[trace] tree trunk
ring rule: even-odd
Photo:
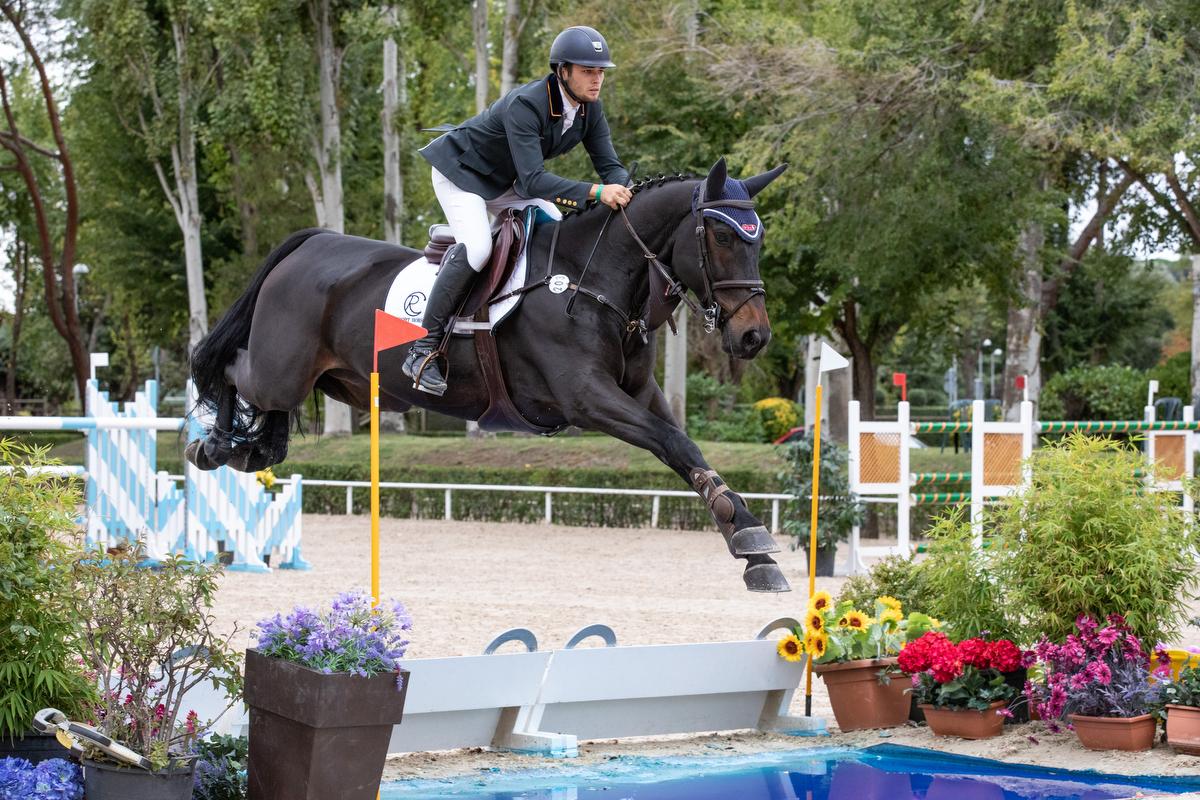
[[[1030,222],[1020,234],[1018,246],[1022,264],[1018,299],[1010,301],[1007,314],[1007,327],[1003,395],[1006,420],[1014,421],[1019,419],[1019,404],[1023,398],[1021,390],[1016,387],[1017,376],[1024,376],[1029,399],[1035,404],[1035,420],[1041,384],[1040,363],[1043,284],[1043,266],[1041,253],[1045,239],[1044,226],[1039,222]]]
[[[394,36],[389,36],[383,44],[383,96],[382,127],[384,150],[384,240],[396,244],[401,243],[404,208],[403,182],[400,165],[401,135],[396,123],[397,110],[404,107],[403,93],[404,71],[398,67],[402,59]],[[394,27],[397,22],[397,7],[391,4],[386,11],[388,23]]]
[[[1193,317],[1191,343],[1191,368],[1190,372],[1191,394],[1191,402],[1195,403],[1200,385],[1200,254],[1192,254],[1191,259],[1191,271],[1193,303]]]
[[[331,18],[330,0],[317,0],[317,45],[319,68],[319,107],[321,135],[315,154],[320,180],[320,190],[325,220],[321,225],[339,233],[344,233],[344,208],[342,184],[340,113],[338,105],[338,92],[341,54],[334,42],[334,24]]]
[[[489,74],[488,39],[488,0],[474,0],[473,7],[473,22],[475,65],[475,98],[476,114],[481,112],[487,108],[490,81]]]
[[[344,233],[344,207],[341,170],[340,113],[338,106],[338,91],[341,54],[335,46],[330,0],[315,0],[310,6],[317,31],[317,48],[319,71],[319,101],[320,139],[312,144],[320,182],[319,187],[311,172],[306,173],[305,180],[313,196],[318,225],[340,233]],[[348,435],[352,433],[353,417],[349,406],[326,396],[325,402],[323,434],[328,435]]]
[[[853,382],[853,396],[860,404],[860,419],[872,421],[875,417],[875,368],[870,343],[863,339],[858,329],[857,306],[854,301],[848,300],[843,303],[843,316],[834,324],[850,351],[851,367]]]
[[[516,86],[519,64],[519,44],[522,26],[521,19],[521,5],[520,0],[506,0],[503,33],[503,42],[501,76],[500,83],[500,97],[504,96]]]
[[[686,430],[687,420],[687,404],[686,400],[688,311],[687,307],[681,304],[674,315],[678,334],[673,336],[669,328],[664,327],[665,336],[664,359],[664,394],[672,413],[682,430]]]

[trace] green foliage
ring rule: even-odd
[[[867,573],[850,577],[844,584],[838,602],[849,602],[855,608],[869,608],[877,597],[890,596],[901,602],[903,608],[924,610],[933,615],[933,595],[928,573],[923,562],[897,555],[886,557],[875,563]]]
[[[76,663],[76,631],[69,600],[71,585],[62,566],[68,555],[71,534],[77,529],[73,514],[80,499],[77,487],[69,480],[33,474],[31,470],[59,463],[46,459],[46,449],[20,444],[8,438],[0,439],[0,467],[11,470],[0,474],[0,740],[18,736],[30,729],[34,713],[45,707],[55,707],[74,717],[85,714],[96,692]]]
[[[1184,667],[1180,672],[1178,678],[1161,681],[1159,700],[1160,705],[1169,704],[1196,707],[1200,707],[1200,667]]]
[[[756,402],[753,407],[759,415],[760,421],[766,441],[775,441],[786,434],[799,424],[801,420],[800,407],[794,402],[786,398],[778,397],[768,397]]]
[[[863,505],[855,500],[850,492],[848,466],[848,450],[836,443],[823,438],[821,442],[819,484],[820,507],[817,529],[817,548],[823,550],[849,538],[852,527],[861,523],[865,515]],[[795,439],[782,447],[787,459],[786,468],[778,474],[785,491],[797,498],[785,506],[782,514],[784,532],[794,537],[793,548],[802,547],[807,549],[810,539],[810,502],[812,487],[814,444],[811,436]]]
[[[1029,489],[999,505],[993,542],[1006,559],[1000,586],[1008,599],[1025,613],[1024,630],[1060,641],[1071,633],[1080,614],[1103,620],[1109,614],[1122,614],[1138,637],[1147,642],[1171,642],[1187,619],[1189,603],[1196,595],[1197,537],[1173,494],[1147,491],[1139,472],[1147,468],[1143,457],[1132,445],[1076,433],[1035,452],[1031,459],[1032,477]]]
[[[68,566],[76,590],[70,595],[72,613],[81,626],[81,652],[87,667],[95,673],[101,686],[109,687],[96,707],[100,731],[149,757],[157,769],[164,767],[172,756],[185,754],[213,720],[196,719],[193,710],[184,706],[185,692],[207,682],[236,702],[241,696],[240,654],[230,644],[238,629],[218,633],[212,607],[222,566],[196,563],[175,555],[152,564],[148,563],[143,545],[109,552],[99,548],[78,552]]]
[[[1150,379],[1159,381],[1159,397],[1179,397],[1186,405],[1192,403],[1192,394],[1190,380],[1191,354],[1185,350],[1172,356],[1162,363],[1149,370],[1146,376]]]
[[[195,749],[198,759],[193,800],[245,800],[247,790],[248,737],[242,736],[213,735],[198,742]]]
[[[1020,633],[1020,609],[1012,601],[1013,590],[1007,571],[1010,561],[1007,554],[994,543],[987,549],[976,546],[971,524],[961,509],[956,509],[938,519],[928,533],[931,541],[929,554],[920,568],[928,593],[926,611],[942,622],[946,633],[955,641],[975,637],[1004,638],[1022,641]]]
[[[1052,377],[1044,387],[1041,395],[1040,418],[1051,420],[1138,420],[1142,419],[1148,381],[1143,373],[1126,366],[1078,366]]]

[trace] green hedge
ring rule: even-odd
[[[659,469],[613,471],[601,469],[541,469],[448,467],[430,466],[391,467],[385,464],[381,470],[381,481],[451,484],[523,485],[648,489],[687,489],[686,485],[672,473]],[[553,519],[556,524],[579,526],[643,527],[650,525],[652,497],[612,495],[556,494],[553,499]],[[455,490],[452,495],[454,519],[505,522],[540,522],[544,517],[544,493]],[[444,514],[444,491],[384,489],[381,493],[382,516],[415,519],[441,519]],[[705,530],[713,526],[704,503],[696,496],[686,497],[664,497],[660,499],[659,528]],[[280,479],[297,472],[309,480],[369,480],[368,465],[286,462],[273,470]],[[344,514],[345,510],[345,487],[304,486],[304,513]],[[732,469],[721,474],[732,488],[741,492],[781,492],[775,473]],[[353,498],[354,513],[369,514],[369,489],[355,488]],[[769,524],[771,501],[747,501],[751,511]],[[160,457],[161,468],[177,472],[183,465]]]

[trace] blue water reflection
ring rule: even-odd
[[[1196,791],[1195,782],[1148,778],[1143,779],[1024,767],[985,760],[941,755],[910,748],[886,746],[864,750],[796,751],[758,758],[772,763],[748,765],[745,760],[656,761],[648,759],[618,759],[601,769],[581,769],[578,775],[495,773],[451,784],[426,781],[394,783],[384,787],[382,800],[549,800],[1105,800],[1131,797],[1139,791],[1177,792]]]

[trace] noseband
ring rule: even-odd
[[[638,235],[631,224],[624,207],[620,207],[622,218],[629,233],[653,268],[658,270],[668,285],[667,296],[678,296],[696,316],[703,317],[705,333],[710,333],[726,324],[744,305],[757,295],[765,295],[764,281],[748,279],[712,281],[710,274],[710,262],[706,240],[704,218],[702,212],[706,209],[720,207],[754,209],[754,200],[726,199],[709,201],[705,199],[706,184],[701,182],[699,199],[692,209],[699,254],[699,270],[702,281],[702,292],[695,292],[700,302],[691,299],[687,294],[688,289],[669,267],[663,264]],[[716,298],[715,291],[743,289],[748,293],[732,310],[726,311]]]

